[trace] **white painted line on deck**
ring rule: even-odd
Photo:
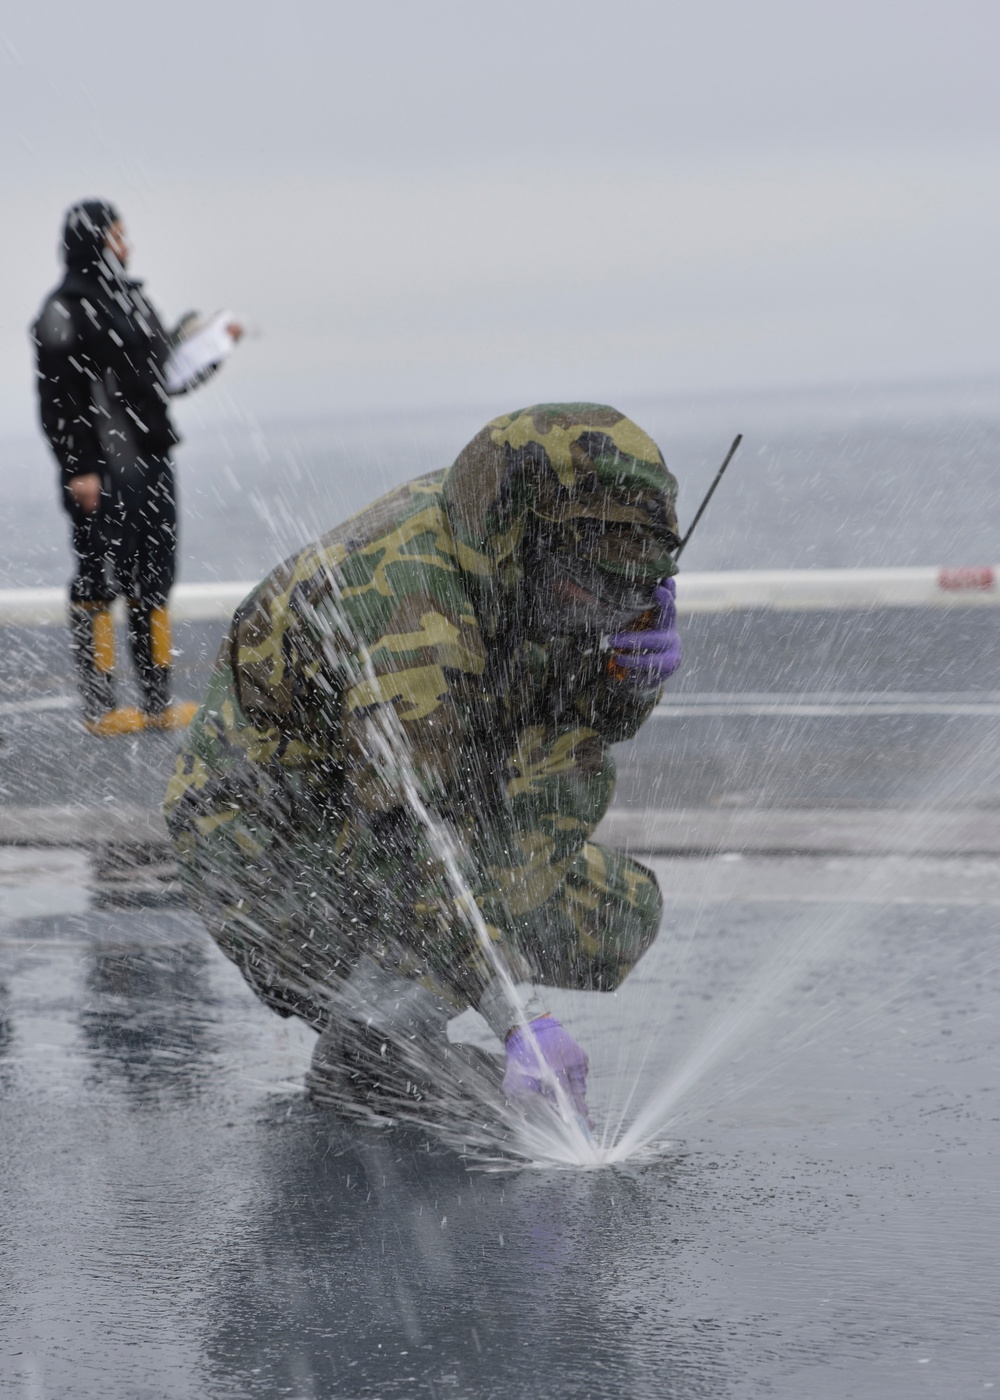
[[[968,690],[955,692],[882,690],[878,691],[792,691],[686,692],[678,690],[672,697],[669,693],[663,697],[661,704],[699,704],[703,703],[742,705],[784,703],[864,704],[872,700],[888,703],[922,702],[945,705],[965,703],[1000,704],[1000,691],[988,690]]]
[[[807,855],[694,856],[646,857],[658,876],[667,907],[724,904],[790,903],[833,906],[842,905],[992,908],[1000,907],[1000,875],[994,858],[945,856],[855,855],[831,857]]]
[[[1000,718],[1000,694],[989,692],[973,699],[960,693],[943,695],[914,693],[872,692],[868,693],[836,694],[811,693],[800,696],[790,693],[726,693],[712,694],[692,693],[662,700],[652,712],[652,719],[663,719],[746,716],[791,718],[802,717],[855,717],[918,716]],[[14,718],[33,714],[74,710],[79,702],[74,695],[58,695],[0,703],[0,718]]]
[[[991,718],[1000,716],[1000,692],[886,692],[681,692],[663,697],[652,713],[654,718],[734,716],[813,717],[869,717],[919,715]]]

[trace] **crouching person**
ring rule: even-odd
[[[587,1053],[545,1008],[544,987],[615,990],[657,934],[662,904],[654,876],[643,865],[590,839],[612,798],[615,772],[609,746],[636,733],[681,658],[674,616],[675,482],[651,438],[611,407],[575,404],[538,406],[495,419],[478,434],[450,467],[403,485],[277,567],[238,608],[168,790],[165,812],[190,897],[216,941],[270,1008],[301,1018],[320,1031],[310,1081],[317,1096],[394,1115],[408,1102],[432,1096],[435,1069],[446,1055],[445,1022],[459,1011],[476,1006],[506,1047],[501,1079],[507,1096],[541,1094],[586,1116]]]

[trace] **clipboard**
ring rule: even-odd
[[[165,387],[169,395],[182,394],[195,387],[216,370],[231,353],[237,343],[227,327],[240,321],[229,311],[219,311],[206,320],[194,324],[191,330],[175,347],[167,361],[164,372]]]

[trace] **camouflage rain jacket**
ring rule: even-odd
[[[410,776],[421,799],[460,839],[468,883],[514,977],[574,986],[614,987],[657,931],[660,903],[654,879],[643,867],[588,840],[613,795],[614,767],[606,746],[632,736],[652,709],[658,691],[613,676],[597,640],[532,636],[526,631],[523,578],[528,541],[557,533],[610,570],[652,579],[672,573],[676,484],[651,438],[612,408],[586,404],[540,406],[502,416],[484,427],[450,467],[401,486],[278,566],[236,610],[202,708],[179,756],[165,810],[190,893],[213,935],[269,1005],[322,1025],[333,986],[363,950],[430,984],[458,1005],[475,1004],[494,975],[406,797]],[[374,751],[372,722],[381,716],[404,741],[410,765],[387,762]]]

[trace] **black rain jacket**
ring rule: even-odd
[[[74,258],[63,279],[46,300],[31,332],[36,349],[41,425],[58,461],[64,487],[74,476],[97,472],[109,488],[115,476],[141,460],[147,462],[164,457],[179,440],[170,420],[163,372],[176,337],[167,332],[138,282],[128,279],[96,250],[89,259]]]

